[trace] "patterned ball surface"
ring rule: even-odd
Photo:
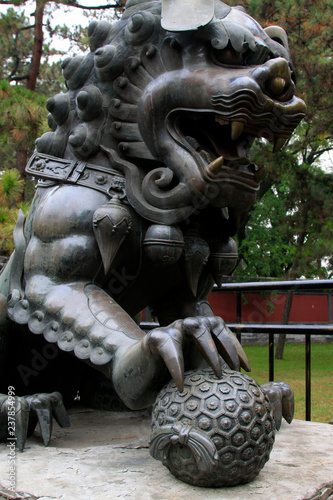
[[[173,382],[164,387],[158,396],[153,409],[150,449],[151,455],[160,460],[169,468],[170,472],[185,482],[198,486],[209,487],[233,486],[251,481],[255,478],[268,460],[275,439],[275,425],[270,410],[270,403],[258,384],[247,375],[227,369],[223,370],[223,375],[220,380],[209,368],[186,372],[184,382],[184,390],[180,394]]]

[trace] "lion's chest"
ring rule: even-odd
[[[102,194],[87,188],[65,185],[48,189],[40,200],[36,208],[32,225],[33,234],[43,241],[53,241],[57,239],[76,234],[89,235],[93,233],[92,223],[93,215],[96,208],[107,201],[107,198]]]

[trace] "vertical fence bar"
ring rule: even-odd
[[[241,291],[237,291],[236,294],[236,315],[237,323],[240,324],[241,324],[242,320],[242,305],[241,298],[242,300]],[[241,330],[238,330],[236,334],[238,340],[241,344]]]
[[[310,333],[306,333],[306,421],[311,421],[311,335]]]
[[[145,317],[144,321],[147,322],[152,322],[152,316],[151,311],[149,307],[146,307],[144,311],[145,311]]]
[[[328,321],[329,323],[333,323],[332,305],[332,294],[330,293],[329,292],[327,296],[328,302]]]
[[[333,323],[333,309],[332,296],[333,280],[298,280],[289,282],[243,283],[235,285],[231,284],[227,284],[226,288],[220,291],[232,291],[236,293],[236,308],[237,324],[231,326],[240,341],[242,330],[250,332],[256,331],[256,326],[259,331],[258,333],[266,333],[261,324],[256,325],[252,324],[247,330],[246,325],[242,324],[242,306],[241,302],[242,292],[262,290],[289,290],[292,297],[292,288],[299,290],[314,290],[316,289],[329,290],[327,294],[328,306],[328,328],[322,329],[315,325],[311,328],[317,333],[321,333],[317,330],[324,331],[329,335],[333,335],[331,327]],[[306,392],[306,420],[311,422],[311,333],[305,332],[305,346],[306,350],[305,354],[306,360],[305,374]],[[269,332],[269,381],[274,381],[274,333]],[[280,323],[282,328],[278,329],[276,333],[280,333],[284,331],[288,332],[288,320],[286,324]],[[297,334],[304,334],[304,329],[302,333],[302,324],[300,323],[296,326],[301,327],[294,332]],[[269,327],[275,327],[272,323]],[[293,330],[292,327],[289,331]]]
[[[269,333],[269,381],[274,381],[274,333]]]

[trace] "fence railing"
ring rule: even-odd
[[[240,342],[242,333],[268,334],[269,338],[269,381],[274,381],[274,334],[282,334],[305,335],[305,381],[306,403],[306,420],[311,421],[311,335],[333,335],[332,308],[332,297],[331,293],[327,292],[328,302],[328,320],[327,324],[302,324],[304,323],[290,324],[260,323],[242,323],[242,293],[249,292],[269,291],[273,292],[286,291],[291,290],[295,292],[308,290],[312,291],[319,290],[326,290],[328,291],[333,289],[333,280],[297,280],[295,281],[277,281],[261,282],[239,283],[226,283],[216,292],[233,292],[237,294],[236,307],[237,323],[228,323],[228,327],[237,335]]]
[[[274,334],[282,334],[305,335],[305,381],[306,403],[306,420],[311,421],[311,335],[333,335],[332,306],[332,295],[329,291],[333,289],[333,280],[297,280],[295,281],[277,281],[257,282],[235,283],[226,283],[214,291],[218,293],[236,293],[236,313],[237,321],[234,323],[228,323],[228,327],[235,333],[241,342],[243,333],[268,334],[269,350],[269,381],[274,381]],[[288,291],[290,290],[296,292],[308,290],[307,291],[327,290],[328,304],[328,320],[326,324],[310,324],[306,323],[288,324],[264,323],[242,323],[242,294],[246,292],[255,292],[268,291],[275,292]],[[150,329],[158,325],[148,322],[142,323],[143,329]]]

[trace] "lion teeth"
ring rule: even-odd
[[[219,117],[215,117],[215,121],[221,125],[223,126],[224,125],[228,125],[229,123],[228,121],[223,119]]]
[[[244,129],[245,125],[244,122],[240,121],[233,121],[231,125],[231,139],[234,141],[238,139],[242,133]]]
[[[223,156],[220,156],[220,157],[216,159],[209,164],[208,169],[210,173],[215,174],[219,173],[223,166],[224,159]]]
[[[190,136],[186,136],[185,138],[188,143],[195,151],[199,151],[200,149],[200,145],[196,139]]]
[[[279,138],[275,138],[274,142],[273,151],[275,153],[279,151],[284,145],[286,143],[287,139],[281,137]]]

